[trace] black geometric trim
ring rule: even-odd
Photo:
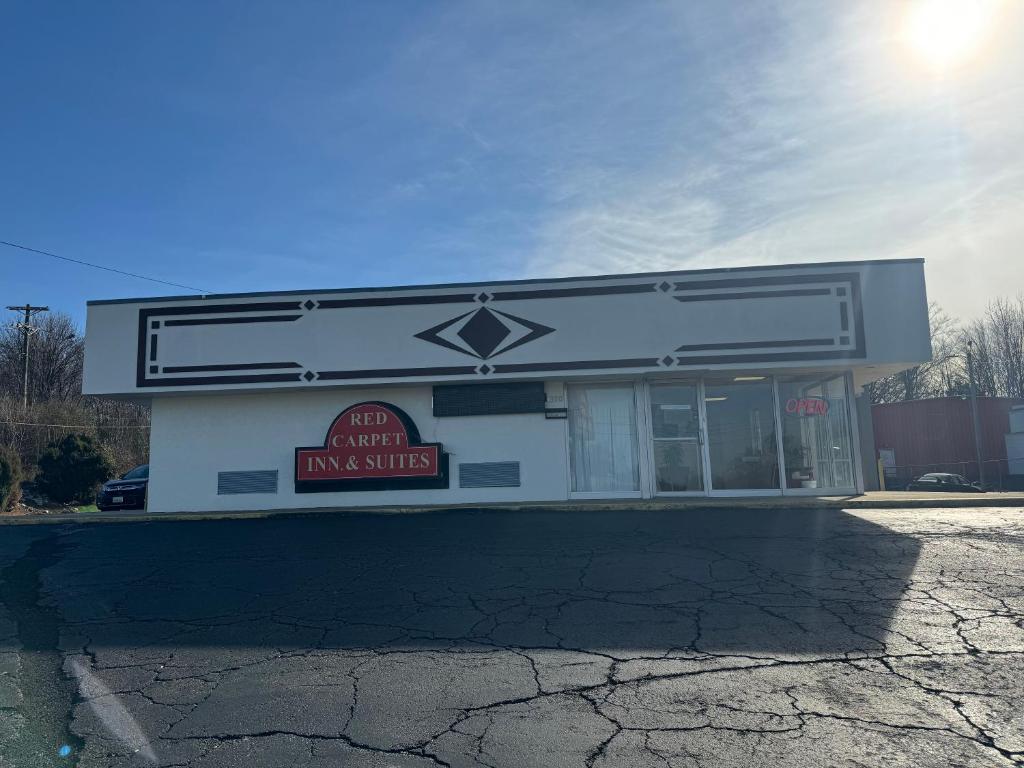
[[[469,303],[475,302],[476,298],[475,294],[451,294],[445,295],[408,296],[396,297],[375,297],[355,299],[339,299],[319,300],[319,309],[347,308],[379,306],[394,306]]]
[[[440,346],[482,359],[482,357],[471,351],[458,346],[439,336],[438,334],[474,312],[471,311],[449,320],[443,322],[422,332],[414,334],[414,337],[436,344]]]
[[[831,338],[817,338],[815,339],[804,339],[769,341],[716,343],[683,345],[676,348],[676,352],[710,351],[734,349],[794,347],[799,346],[828,346],[835,345],[835,340]]]
[[[718,301],[784,297],[793,296],[830,295],[832,290],[825,288],[818,289],[800,289],[765,291],[735,292],[731,293],[699,294],[673,297],[678,301],[683,302]]]
[[[591,370],[610,368],[637,368],[658,366],[659,362],[657,358],[637,358],[631,359],[572,361],[540,363],[508,364],[494,365],[495,373],[510,373],[542,371]]]
[[[701,365],[731,363],[773,362],[835,359],[839,360],[854,359],[864,355],[858,355],[854,349],[845,351],[825,352],[804,352],[706,356],[697,356],[679,357],[677,361],[679,365]]]
[[[146,353],[147,341],[150,341],[150,356],[155,361],[158,338],[156,333],[149,335],[147,331],[151,317],[176,316],[191,314],[206,315],[213,314],[218,315],[265,311],[286,311],[299,309],[300,305],[298,301],[279,301],[224,304],[193,304],[182,306],[139,309],[136,372],[136,386],[140,388],[147,387],[208,385],[243,383],[266,383],[299,380],[297,375],[270,374],[238,376],[202,377],[186,377],[152,380],[147,377]],[[241,323],[254,322],[287,321],[296,319],[301,316],[253,316],[227,319],[227,321]],[[199,324],[170,320],[164,321],[163,325],[186,324]],[[161,321],[153,321],[152,327],[157,330]]]
[[[680,282],[675,283],[676,290],[683,291],[773,285],[849,282],[851,290],[848,312],[852,309],[855,336],[855,349],[841,352],[803,352],[722,356],[680,357],[677,362],[682,365],[716,364],[734,362],[770,362],[790,360],[851,359],[866,357],[859,273],[833,273],[817,275],[801,275]],[[149,380],[147,364],[148,321],[151,316],[196,314],[200,315],[291,310],[300,308],[299,302],[281,301],[212,305],[207,303],[139,310],[139,322],[136,381],[138,387],[164,387],[250,383],[301,382],[299,374],[262,374],[242,376],[184,377]],[[439,367],[322,371],[320,377],[327,380],[445,376],[475,376],[477,369],[471,366],[437,366]],[[600,360],[495,365],[494,373],[512,373],[540,371],[595,370],[605,368],[638,368],[659,366],[656,358],[639,358],[624,360]],[[402,297],[397,299],[328,300],[345,307],[351,301],[362,302],[362,306],[383,306],[407,303],[432,303],[475,302],[476,294],[450,294],[446,296]],[[649,284],[563,290],[572,292],[565,295],[645,292],[658,290],[655,283]],[[537,291],[505,291],[501,297],[508,301],[517,294],[529,293],[531,298],[552,297],[552,292],[563,289],[541,289]],[[237,322],[289,321],[301,316],[251,316],[247,318],[237,318]],[[735,348],[727,345],[715,345],[720,349]],[[748,292],[736,298],[751,298]],[[770,291],[775,295],[787,293],[783,291]],[[506,316],[526,324],[522,319]],[[451,345],[456,351],[467,352]],[[123,303],[115,301],[94,303]]]
[[[828,359],[851,359],[866,357],[860,273],[854,272],[736,278],[674,283],[677,291],[690,291],[707,289],[760,287],[768,285],[822,284],[848,283],[850,288],[850,300],[856,337],[854,349],[846,352],[832,353],[790,353],[784,356],[774,355],[722,357],[703,361],[712,363],[716,360],[724,362],[771,362],[791,360]],[[698,360],[689,364],[703,364],[700,358],[680,358],[680,364],[686,364],[686,360]],[[826,266],[821,264],[812,266]]]
[[[165,321],[164,325],[168,327],[175,326],[183,326],[229,324],[241,324],[275,322],[286,322],[298,320],[302,315],[270,315],[266,316],[227,317],[209,318],[195,318],[172,320]]]
[[[318,371],[318,377],[322,380],[339,380],[377,378],[391,378],[435,376],[475,375],[476,371],[475,366],[447,366],[441,367],[350,370],[346,371]]]
[[[170,379],[145,379],[139,383],[139,387],[152,387],[229,384],[288,382],[300,382],[300,374],[264,374],[262,375],[237,375],[202,377],[182,377]]]
[[[449,349],[481,359],[488,359],[552,333],[555,329],[523,318],[493,309],[483,308],[468,312],[443,322],[424,331],[414,334],[414,337]],[[521,338],[505,346],[492,350],[487,354],[480,354],[469,349],[461,347],[443,338],[438,334],[474,313],[481,313],[501,316],[511,320],[527,328],[530,332]],[[488,351],[487,347],[481,351]]]
[[[206,304],[170,307],[148,310],[144,310],[153,315],[209,314],[224,314],[260,311],[277,311],[296,310],[300,309],[300,303],[296,301],[283,301],[281,302],[260,302],[218,305],[214,304]]]
[[[300,364],[293,362],[270,362],[266,363],[224,364],[184,366],[164,366],[163,373],[185,373],[215,371],[250,370],[273,369],[302,368]]]
[[[845,332],[848,330],[849,322],[847,306],[847,303],[844,301],[839,304],[841,326],[841,330]]]
[[[499,301],[559,298],[583,296],[644,293],[656,291],[656,284],[638,284],[615,286],[606,286],[554,289],[546,289],[492,292],[492,300]]]
[[[676,291],[686,291],[725,288],[758,287],[773,285],[789,285],[813,283],[833,283],[849,281],[853,277],[860,277],[855,273],[834,273],[828,274],[777,276],[765,276],[753,278],[732,278],[691,282],[675,282]]]
[[[555,331],[555,329],[523,318],[496,310],[490,310],[497,314],[517,322],[530,329],[530,333],[518,340],[506,346],[499,349],[488,357],[492,357],[538,339]]]

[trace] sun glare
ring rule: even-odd
[[[994,31],[1002,2],[998,0],[914,0],[907,9],[903,18],[902,33],[903,40],[920,64],[933,72],[940,73],[956,69],[969,63],[983,54]]]

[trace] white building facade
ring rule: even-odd
[[[865,383],[931,359],[927,305],[921,260],[889,260],[396,288],[246,294],[90,302],[88,310],[84,393],[149,401],[152,407],[149,509],[156,512],[507,503],[690,496],[848,494],[864,490],[856,397]]]

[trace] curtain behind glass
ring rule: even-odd
[[[637,463],[637,428],[633,386],[628,385],[586,386],[569,386],[568,393],[572,490],[579,492],[626,492],[639,490],[639,475]]]
[[[797,377],[779,382],[780,403],[783,413],[783,441],[788,487],[839,488],[852,488],[855,484],[849,402],[845,377],[841,375],[829,378]],[[798,407],[800,402],[808,398],[825,401],[828,407],[824,413],[817,409],[803,410]]]

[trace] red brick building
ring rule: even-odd
[[[872,405],[872,418],[876,455],[884,459],[891,457],[894,463],[886,467],[887,485],[890,489],[902,488],[910,479],[926,472],[953,472],[977,481],[978,475],[970,402],[967,398],[945,397]],[[978,397],[981,454],[984,465],[986,485],[1001,487],[1008,473],[1005,435],[1009,432],[1009,413],[1012,406],[1024,404],[1021,398]]]

